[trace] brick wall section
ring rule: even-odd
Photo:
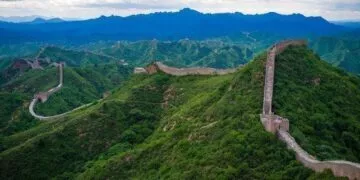
[[[164,72],[164,73],[176,76],[196,75],[223,75],[231,73],[234,73],[237,69],[225,69],[205,68],[196,68],[198,67],[192,68],[179,68],[171,67],[167,66],[160,62],[156,62],[150,65],[145,68],[149,75],[157,72],[160,71]]]
[[[272,103],[273,89],[274,79],[275,65],[276,47],[274,47],[270,49],[267,55],[266,67],[265,72],[265,81],[264,90],[263,109],[263,114],[269,115],[272,114]]]
[[[279,130],[277,134],[278,134],[279,139],[286,143],[289,148],[295,151],[297,160],[301,162],[304,166],[314,170],[314,171],[319,172],[320,172],[326,169],[330,169],[334,174],[336,176],[345,176],[352,180],[353,179],[360,179],[360,164],[354,163],[351,162],[338,160],[339,161],[318,161],[317,159],[310,155],[298,145],[293,137],[287,132],[283,130]]]
[[[304,166],[309,168],[317,172],[320,172],[326,169],[330,169],[335,176],[345,176],[352,180],[356,179],[360,180],[360,164],[346,161],[339,160],[335,161],[319,161],[314,157],[309,154],[298,145],[293,137],[288,133],[289,127],[289,121],[285,118],[275,115],[272,111],[272,104],[273,90],[275,67],[275,61],[276,55],[284,51],[288,46],[293,45],[306,45],[306,41],[300,40],[290,40],[288,41],[284,41],[276,44],[271,47],[268,52],[265,70],[264,98],[263,101],[263,112],[260,116],[260,119],[265,129],[269,132],[276,133],[279,139],[287,144],[288,148],[295,151],[297,160],[301,162]]]
[[[57,65],[59,73],[59,82],[58,86],[55,87],[48,90],[48,91],[44,92],[40,92],[34,96],[38,99],[42,102],[46,102],[49,96],[58,91],[62,88],[63,84],[63,70],[64,64],[62,63],[61,63],[57,64]]]

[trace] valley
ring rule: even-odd
[[[287,7],[286,3],[279,6],[278,2],[267,2],[266,11],[261,10],[260,1],[250,7],[256,13],[237,12],[226,6],[240,1],[192,2],[195,7],[213,4],[204,11],[183,7],[177,11],[165,9],[179,6],[170,2],[156,2],[162,12],[150,11],[154,6],[141,1],[133,2],[116,2],[104,2],[93,1],[86,5],[81,1],[66,3],[55,0],[54,4],[70,15],[82,12],[87,18],[74,19],[49,15],[37,7],[46,16],[10,17],[1,17],[5,13],[11,12],[12,8],[0,12],[0,51],[0,179],[8,180],[25,179],[115,179],[274,179],[317,180],[360,179],[360,36],[357,22],[329,21],[328,16],[340,5],[333,2],[311,4],[305,15],[292,11],[293,7],[288,7],[285,14],[277,8]],[[29,7],[28,1],[0,2],[0,10],[5,6]],[[332,5],[326,17],[311,13],[320,13],[321,6]],[[92,13],[96,14],[102,9],[107,11],[96,17],[89,18]],[[297,1],[289,3],[297,6],[310,3]],[[130,10],[133,14],[125,16],[117,14]],[[276,5],[276,12],[268,11]],[[340,18],[338,12],[331,17]],[[61,13],[55,9],[54,14]]]
[[[262,101],[262,91],[264,80],[264,67],[266,60],[266,55],[261,55],[252,62],[240,69],[236,73],[222,76],[206,75],[202,76],[192,75],[181,77],[170,76],[159,72],[152,75],[134,75],[122,88],[100,101],[80,110],[59,118],[58,120],[40,124],[36,128],[5,138],[3,142],[5,150],[1,154],[4,163],[14,158],[21,158],[21,156],[32,156],[39,166],[33,166],[31,172],[41,172],[37,168],[46,174],[59,173],[55,176],[85,179],[105,176],[116,179],[125,176],[142,177],[145,173],[148,177],[148,170],[139,173],[138,168],[140,164],[154,168],[151,163],[162,162],[175,169],[166,171],[160,176],[164,176],[168,173],[191,172],[204,171],[211,176],[202,165],[190,169],[186,166],[177,166],[168,163],[175,161],[181,163],[188,155],[178,151],[185,150],[184,146],[196,148],[196,151],[184,151],[188,153],[202,152],[208,154],[212,151],[224,151],[228,153],[243,152],[238,154],[239,158],[260,158],[256,165],[249,166],[247,171],[252,172],[251,168],[267,166],[265,157],[260,154],[245,155],[251,151],[240,144],[248,144],[253,149],[257,146],[262,149],[273,148],[280,148],[282,152],[290,154],[279,154],[288,164],[292,161],[296,162],[295,157],[287,150],[285,145],[277,141],[275,137],[265,132],[259,122],[259,117]],[[47,156],[58,159],[61,167],[72,167],[74,162],[68,161],[65,154],[57,155],[45,150],[41,156],[30,155],[32,148],[43,148],[62,149],[61,145],[82,152],[81,148],[96,148],[85,158],[78,155],[75,171],[66,169],[54,171],[59,166],[50,166],[44,169]],[[233,162],[229,159],[224,159],[225,167],[213,164],[220,159],[214,161],[209,159],[207,166],[221,168],[213,174],[215,178],[220,175],[237,177],[237,174],[227,174],[226,164]],[[163,159],[158,159],[142,161],[142,158],[149,157],[160,158],[152,153],[164,151],[163,157],[169,158],[174,155],[166,154],[168,148],[178,153],[179,157],[170,161]],[[301,165],[296,163],[292,166],[301,177],[311,177],[330,176],[323,174],[314,174],[309,170],[301,170]],[[241,143],[234,149],[218,149],[223,142],[223,138],[235,138],[232,143]],[[104,157],[88,163],[93,164],[82,173],[76,172],[92,157],[100,157]],[[223,158],[222,152],[219,156],[203,156],[196,154],[199,163],[205,158]],[[124,169],[128,163],[133,164],[126,171],[107,171],[115,166],[119,169]],[[91,133],[95,127],[98,130],[99,126],[105,132],[101,135]],[[224,133],[223,128],[230,128],[234,134],[229,137]],[[109,142],[103,139],[118,131],[119,135],[113,136]],[[24,150],[18,149],[18,145],[27,140]],[[284,170],[279,176],[285,177],[288,170]],[[73,124],[77,124],[86,129],[74,128]],[[294,48],[303,53],[307,50],[300,48]],[[256,174],[250,173],[248,177],[256,178]],[[154,173],[151,178],[157,178],[160,174]],[[186,178],[191,174],[177,174]],[[51,130],[46,127],[64,127]],[[133,175],[131,169],[138,171]],[[284,168],[279,163],[277,168]],[[90,140],[88,145],[84,139]],[[271,163],[278,162],[274,158]],[[160,164],[154,167],[162,168]],[[247,169],[242,164],[241,169]],[[234,131],[233,127],[241,131]],[[320,155],[324,151],[317,151]],[[255,145],[254,142],[263,143]],[[99,138],[104,140],[94,141]],[[53,141],[59,141],[54,145]],[[109,143],[105,147],[103,143]],[[18,178],[24,175],[18,174]],[[215,142],[221,143],[216,146]],[[359,79],[354,80],[359,83]],[[255,137],[253,132],[257,132]],[[39,133],[44,135],[39,137]],[[184,143],[181,147],[179,143]]]

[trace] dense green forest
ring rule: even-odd
[[[323,61],[311,51],[303,47],[301,48],[289,48],[276,59],[276,66],[274,100],[274,108],[276,113],[282,116],[289,118],[291,126],[290,127],[292,134],[302,146],[305,150],[321,159],[344,159],[355,162],[360,162],[360,97],[360,78],[349,74],[342,70],[333,67]]]
[[[2,179],[22,179],[30,177],[34,179],[104,179],[155,179],[164,178],[187,179],[334,179],[331,172],[317,173],[304,167],[295,159],[295,155],[273,135],[264,131],[259,119],[262,104],[265,54],[258,54],[281,36],[269,36],[262,33],[244,33],[240,36],[230,36],[201,41],[187,40],[174,41],[98,42],[65,49],[47,45],[44,50],[31,53],[33,46],[24,49],[25,57],[30,59],[38,55],[45,70],[27,69],[22,72],[11,68],[11,64],[17,58],[3,57],[0,63],[1,74],[0,79],[0,170]],[[324,37],[310,43],[311,48],[320,54],[321,58],[305,47],[290,48],[277,57],[274,102],[275,113],[290,119],[290,132],[305,150],[320,159],[344,159],[360,163],[360,125],[359,121],[360,83],[359,78],[335,67],[338,66],[356,74],[357,65],[357,40],[337,37],[328,38]],[[160,60],[169,65],[180,67],[203,66],[221,68],[235,67],[241,64],[247,64],[234,74],[223,76],[197,76],[175,77],[160,73],[152,75],[130,75],[134,66],[144,66],[155,60]],[[59,61],[65,62],[63,89],[51,96],[47,102],[37,104],[35,111],[42,115],[52,115],[65,112],[87,103],[93,103],[88,107],[74,112],[56,121],[41,122],[31,117],[28,111],[29,102],[35,93],[48,90],[58,84],[58,70],[50,64]],[[5,78],[4,71],[13,75]]]
[[[360,74],[360,29],[352,31],[337,36],[329,37],[323,37],[315,39],[310,43],[313,50],[321,56],[321,58],[335,66],[341,67],[347,71],[357,74]]]
[[[12,61],[10,57],[8,62],[3,64],[3,69],[0,75],[0,95],[2,108],[0,109],[1,119],[0,135],[7,135],[28,129],[36,125],[37,121],[28,114],[28,106],[35,93],[48,90],[58,85],[59,77],[59,73],[57,68],[51,65],[52,62],[65,61],[66,65],[64,69],[64,85],[62,89],[50,97],[48,101],[44,103],[40,103],[36,106],[35,111],[42,115],[52,115],[62,113],[68,111],[84,104],[92,102],[103,97],[104,94],[109,94],[112,89],[121,85],[128,77],[132,71],[132,67],[126,66],[110,58],[107,61],[100,55],[89,54],[81,51],[70,51],[52,47],[49,47],[40,53],[41,63],[44,69],[34,69],[28,68],[21,71],[12,66]],[[69,61],[73,59],[77,61]],[[91,65],[86,64],[91,63]]]
[[[132,75],[128,81],[103,100],[56,121],[43,122],[28,130],[9,136],[4,136],[1,140],[0,166],[3,178],[21,179],[28,176],[37,179],[55,178],[60,179],[157,179],[161,178],[192,179],[206,178],[213,179],[334,179],[331,172],[315,173],[301,165],[295,158],[294,153],[286,148],[285,144],[278,140],[275,135],[266,132],[260,123],[259,116],[262,106],[265,54],[262,54],[234,74],[223,76],[196,76],[176,77],[159,73],[152,75]],[[309,152],[323,159],[328,159],[333,157],[357,161],[358,136],[359,114],[355,103],[353,109],[337,109],[336,103],[341,102],[348,105],[354,97],[347,95],[351,89],[341,87],[355,88],[359,86],[360,79],[328,65],[307,49],[301,47],[287,50],[279,56],[277,63],[274,110],[281,115],[290,119],[291,125],[291,132]],[[313,114],[314,106],[305,106],[305,101],[311,104],[323,103],[323,114]],[[329,81],[342,81],[339,87],[330,86]],[[336,124],[340,124],[339,129],[327,130],[324,126],[330,128]],[[333,150],[330,158],[328,150],[331,144]]]
[[[94,65],[107,63],[114,62],[118,62],[118,59],[115,58],[110,56],[106,56],[101,54],[94,54],[93,52],[85,51],[81,51],[67,50],[54,46],[46,46],[45,48],[40,54],[39,58],[49,59],[50,60],[56,62],[64,62],[69,66],[83,66],[81,67],[90,66],[94,66]]]
[[[253,58],[254,54],[253,47],[235,43],[227,42],[220,39],[199,41],[183,39],[185,40],[173,41],[168,41],[148,40],[132,42],[123,41],[113,42],[101,42],[84,45],[80,48],[93,51],[102,54],[104,54],[116,57],[136,66],[144,66],[156,60],[165,62],[165,63],[173,66],[184,67],[198,66],[220,68],[225,68],[236,67],[247,62]]]

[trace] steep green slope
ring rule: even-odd
[[[196,179],[200,178],[213,179],[291,179],[320,178],[325,179],[334,178],[328,172],[323,174],[315,174],[309,169],[305,168],[295,160],[294,154],[272,134],[265,132],[259,120],[262,102],[265,54],[256,59],[233,75],[219,76],[197,76],[175,77],[159,73],[150,76],[144,75],[134,75],[127,83],[104,100],[85,109],[73,113],[68,117],[55,121],[43,123],[32,129],[2,139],[2,144],[4,151],[0,153],[0,170],[2,179],[21,179],[25,177],[34,179],[49,178],[108,179]]]
[[[35,109],[36,112],[42,115],[53,115],[65,112],[87,103],[94,101],[103,97],[103,93],[107,93],[115,87],[119,86],[129,75],[132,70],[132,68],[116,64],[104,64],[91,67],[75,68],[69,67],[65,67],[64,72],[64,86],[60,91],[54,94],[44,103],[38,103]],[[58,69],[54,67],[49,67],[44,70],[31,70],[24,73],[20,76],[12,80],[1,88],[2,95],[0,97],[4,96],[2,108],[3,113],[0,117],[2,125],[0,131],[0,135],[8,135],[18,131],[23,130],[33,125],[37,124],[35,119],[31,117],[27,111],[29,101],[30,101],[35,93],[47,90],[58,85]]]
[[[117,86],[128,76],[131,71],[130,68],[114,64],[106,64],[104,65],[99,65],[95,67],[76,68],[66,67],[64,70],[64,86],[62,90],[50,97],[46,103],[40,104],[37,108],[38,112],[48,114],[46,115],[56,114],[67,111],[85,103],[88,103],[96,99],[101,98],[103,93]],[[46,91],[49,89],[58,85],[58,69],[54,67],[52,68],[48,68],[43,71],[41,70],[33,70],[26,73],[5,86],[3,89],[10,92],[18,92],[32,95],[40,91]]]
[[[217,40],[201,41],[186,40],[174,41],[161,41],[153,40],[151,41],[123,42],[109,43],[100,43],[90,44],[84,47],[99,53],[110,55],[118,58],[137,66],[144,66],[155,60],[165,62],[170,65],[178,66],[182,67],[187,66],[203,66],[221,68],[232,67],[236,67],[241,64],[244,64],[253,58],[253,52],[248,48],[242,45],[232,44]]]
[[[336,66],[340,67],[350,72],[358,74],[360,73],[360,39],[347,39],[345,35],[340,37],[323,37],[316,40],[311,43],[312,48],[321,56],[321,58]]]
[[[321,159],[345,159],[351,161],[360,162],[360,86],[360,78],[348,74],[320,60],[319,57],[303,47],[288,49],[276,59],[276,66],[274,100],[274,105],[275,113],[290,119],[290,127],[291,133],[305,150]]]
[[[18,93],[0,92],[0,128],[0,140],[2,136],[3,136],[11,134],[28,129],[35,126],[35,125],[39,123],[28,113],[28,105],[27,101],[29,97],[24,94],[20,93]],[[1,147],[0,145],[0,149],[2,149]]]

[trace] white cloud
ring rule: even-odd
[[[159,11],[174,11],[186,7],[193,8],[202,12],[207,12],[211,13],[220,12],[241,12],[249,14],[272,12],[276,12],[284,14],[299,13],[309,16],[322,16],[329,20],[360,20],[360,0],[354,0],[279,0],[0,0],[0,16],[19,16],[36,15],[49,16],[66,17],[87,18],[96,17],[102,15],[119,15],[123,16],[140,13],[147,13]]]

